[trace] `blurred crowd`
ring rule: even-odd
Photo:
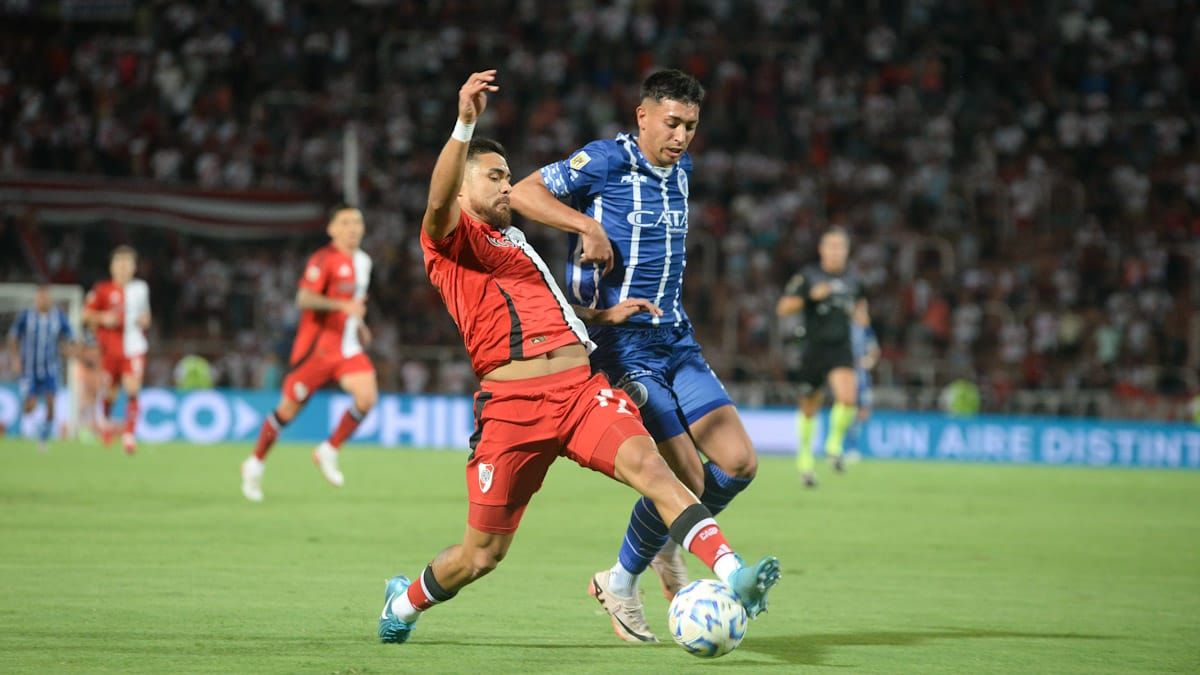
[[[304,191],[331,202],[341,195],[344,133],[351,124],[360,146],[359,188],[376,269],[371,302],[377,352],[389,362],[385,388],[453,390],[472,386],[459,349],[453,358],[409,358],[421,348],[456,344],[455,330],[425,278],[416,234],[432,162],[453,124],[457,88],[471,69],[497,67],[501,86],[477,132],[505,142],[518,178],[588,142],[631,128],[639,83],[653,68],[671,66],[696,74],[709,90],[695,142],[686,304],[710,359],[730,383],[783,379],[789,354],[772,309],[784,280],[815,255],[816,236],[830,224],[853,232],[853,262],[865,281],[884,355],[879,378],[890,384],[939,386],[959,376],[979,381],[993,401],[1017,389],[1098,389],[1178,395],[1197,388],[1196,281],[1200,258],[1200,9],[1191,1],[790,2],[783,0],[617,0],[308,3],[283,0],[136,3],[129,22],[98,24],[6,20],[0,45],[0,172],[27,170],[101,174],[228,189],[263,188]],[[56,273],[90,282],[104,267],[87,238],[129,239],[151,253],[145,269],[156,297],[176,297],[157,328],[162,339],[225,339],[248,365],[286,351],[286,326],[295,319],[289,303],[301,263],[320,238],[249,246],[111,225],[49,234]],[[562,241],[530,225],[546,259],[562,261]],[[251,384],[252,376],[230,375],[253,366],[223,368],[227,384]]]

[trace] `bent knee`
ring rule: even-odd
[[[753,479],[756,475],[758,467],[758,463],[756,454],[750,446],[746,446],[743,451],[732,457],[724,458],[716,464],[725,473],[733,477],[744,479]]]
[[[362,395],[355,398],[355,406],[361,413],[366,414],[375,406],[378,400],[377,394],[371,393],[372,394]]]

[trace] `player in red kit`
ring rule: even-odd
[[[505,556],[528,502],[540,486],[550,465],[559,455],[629,485],[654,501],[676,541],[703,561],[737,593],[751,617],[765,609],[767,591],[779,580],[779,562],[771,556],[747,567],[733,551],[711,514],[669,469],[643,425],[637,407],[623,390],[613,388],[603,374],[592,375],[588,355],[593,346],[581,321],[565,299],[542,259],[510,221],[511,175],[502,146],[492,140],[470,140],[475,123],[486,106],[486,93],[497,91],[494,70],[472,74],[459,92],[458,124],[440,154],[433,173],[421,236],[427,274],[456,322],[482,387],[475,397],[476,426],[466,469],[468,496],[467,531],[461,543],[442,550],[413,582],[401,575],[388,580],[377,634],[384,643],[406,642],[420,613],[453,597],[462,588],[491,571]],[[598,323],[621,323],[639,311],[660,312],[648,301],[631,299],[589,316]],[[645,630],[645,641],[656,641],[645,627],[622,627],[623,608],[606,606],[616,630]]]
[[[312,454],[313,461],[330,484],[339,487],[345,482],[338,461],[340,447],[376,403],[378,396],[375,369],[363,349],[370,343],[371,334],[364,321],[366,299],[372,268],[371,258],[359,248],[365,229],[362,213],[356,208],[339,203],[331,212],[327,229],[331,243],[310,256],[300,281],[296,301],[302,313],[290,360],[290,371],[284,379],[281,399],[276,409],[263,423],[253,454],[241,466],[243,495],[251,501],[263,501],[262,480],[266,455],[282,430],[300,411],[311,394],[331,380],[353,397],[353,404],[343,415],[330,437],[315,448]]]
[[[125,453],[131,455],[136,451],[136,424],[139,410],[138,399],[143,380],[148,343],[145,332],[150,326],[149,288],[144,281],[134,278],[137,261],[136,251],[128,246],[119,246],[112,254],[110,261],[111,280],[98,282],[86,297],[83,319],[95,334],[100,349],[102,378],[101,395],[103,415],[99,423],[102,439],[106,445],[111,442],[114,426],[109,417],[118,393],[118,386],[125,391],[127,399],[122,441]]]

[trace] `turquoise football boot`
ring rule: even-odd
[[[767,610],[767,593],[780,580],[780,567],[778,559],[773,556],[766,556],[753,566],[744,565],[730,576],[730,585],[743,605],[749,618],[753,618]]]
[[[403,621],[394,615],[391,608],[392,600],[405,592],[411,583],[409,579],[402,575],[397,575],[387,581],[385,589],[385,602],[378,625],[378,635],[381,643],[400,644],[406,642],[412,631],[416,620],[409,622]]]

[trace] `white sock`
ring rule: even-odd
[[[420,611],[414,608],[410,602],[406,593],[402,593],[392,599],[390,606],[392,613],[403,622],[410,623],[416,620],[420,613]]]
[[[731,553],[722,556],[715,561],[713,571],[724,584],[730,585],[730,579],[733,573],[744,566],[738,556]]]
[[[638,576],[625,569],[619,561],[610,569],[609,586],[608,591],[613,594],[621,597],[630,598],[634,597]]]

